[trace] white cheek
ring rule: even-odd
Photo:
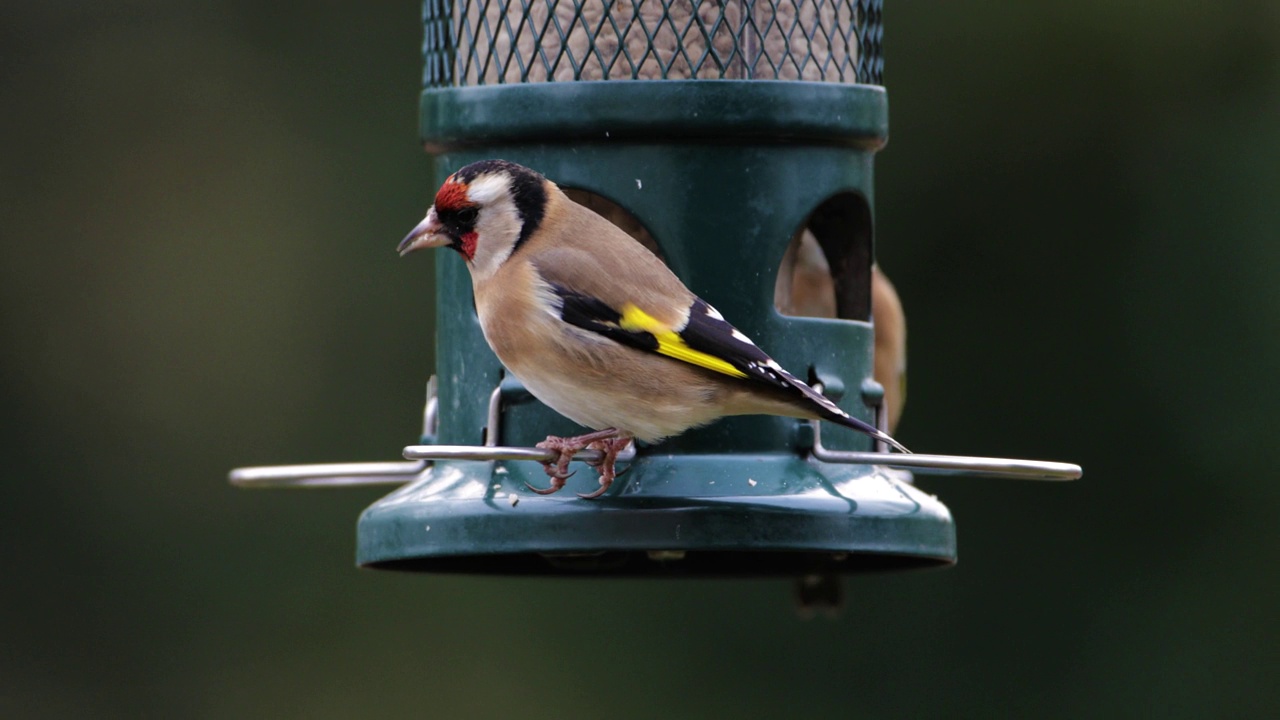
[[[485,175],[474,180],[469,184],[467,195],[472,202],[482,206],[488,205],[507,193],[509,185],[507,178],[501,175]]]
[[[479,279],[486,279],[496,271],[510,254],[520,230],[520,226],[514,207],[508,202],[499,201],[481,211],[475,229],[478,236],[475,253],[472,259],[471,266],[473,276]]]

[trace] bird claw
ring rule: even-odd
[[[576,452],[581,449],[581,445],[570,439],[548,436],[545,441],[535,444],[540,449],[552,450],[558,454],[553,460],[542,463],[544,471],[552,480],[552,486],[547,489],[538,489],[530,486],[531,490],[540,494],[550,494],[562,488],[566,480],[574,475],[577,471],[569,472],[568,466]]]
[[[578,493],[579,498],[590,499],[598,498],[607,491],[615,479],[630,469],[629,467],[621,473],[617,473],[615,469],[616,456],[631,443],[631,438],[620,438],[616,437],[592,442],[588,447],[598,450],[602,453],[600,462],[592,464],[600,470],[600,488],[590,493]]]
[[[548,495],[556,492],[564,487],[566,480],[575,475],[577,471],[568,472],[566,468],[561,468],[558,462],[549,462],[543,464],[544,471],[551,479],[551,485],[547,488],[538,488],[527,482],[525,482],[526,487],[537,494],[544,495]],[[569,464],[565,460],[564,465]]]
[[[568,479],[575,475],[577,471],[573,471],[567,472],[552,464],[547,464],[544,468],[545,473],[554,480],[563,481]]]
[[[600,460],[590,464],[600,470],[600,488],[592,493],[577,494],[584,499],[597,498],[607,490],[618,475],[614,469],[614,463],[619,452],[627,447],[631,438],[617,437],[618,430],[610,428],[574,438],[564,438],[549,436],[543,441],[536,444],[537,448],[555,452],[556,456],[551,460],[542,462],[544,471],[551,479],[551,486],[547,488],[538,488],[526,482],[525,486],[537,494],[549,495],[563,488],[566,480],[577,472],[568,472],[568,465],[577,452],[585,448],[597,449],[601,452]]]

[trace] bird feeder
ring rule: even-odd
[[[873,158],[887,139],[887,98],[881,79],[881,0],[426,0],[421,135],[438,181],[468,163],[498,157],[534,168],[653,248],[683,281],[786,367],[865,422],[884,425],[883,388],[872,379]],[[866,436],[839,427],[770,416],[733,417],[652,446],[637,447],[609,492],[594,501],[575,497],[597,485],[590,467],[570,480],[566,492],[541,497],[525,486],[545,484],[536,441],[584,431],[531,397],[485,344],[472,303],[470,279],[461,259],[440,257],[434,281],[437,361],[421,440],[403,450],[410,462],[243,468],[231,474],[238,485],[314,486],[389,483],[402,486],[363,512],[358,524],[357,561],[366,567],[467,573],[710,576],[818,575],[951,564],[956,560],[955,529],[947,507],[913,485],[913,472],[1070,480],[1081,472],[1075,465],[1004,459],[889,453]],[[780,265],[793,236],[810,232],[829,268],[836,317],[804,317],[780,314],[774,300]]]

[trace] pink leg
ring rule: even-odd
[[[551,494],[563,488],[566,479],[573,475],[567,468],[575,453],[595,443],[616,437],[619,431],[615,428],[606,428],[601,430],[579,436],[566,438],[549,436],[542,442],[536,444],[537,448],[555,451],[557,455],[555,459],[543,463],[544,470],[551,479],[551,486],[547,488],[537,488],[526,483],[527,487],[534,492],[543,495]]]
[[[615,464],[617,455],[631,443],[632,439],[628,437],[616,437],[609,439],[599,440],[591,443],[590,447],[601,451],[603,455],[598,467],[601,474],[599,482],[601,487],[592,493],[585,494],[579,493],[579,497],[586,499],[597,498],[607,491],[616,477]]]

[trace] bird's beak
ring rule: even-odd
[[[424,218],[398,245],[397,251],[401,257],[420,248],[434,248],[448,246],[451,242],[450,238],[442,232],[444,227],[440,222],[433,206]]]

